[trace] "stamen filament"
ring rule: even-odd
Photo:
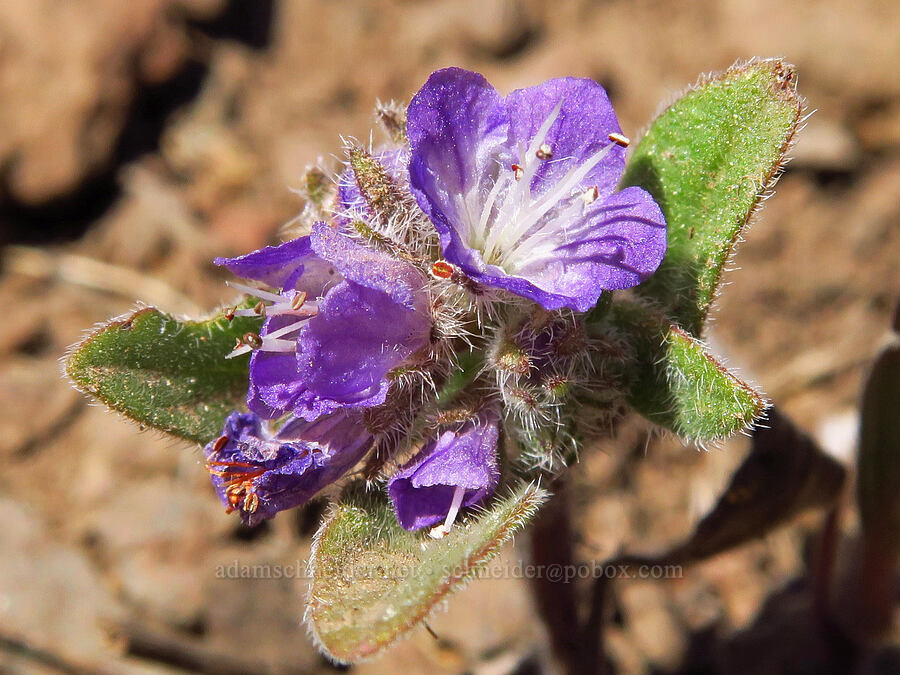
[[[492,225],[483,249],[485,261],[490,260],[493,256],[498,243],[498,239],[502,234],[502,224],[512,222],[525,205],[531,200],[531,183],[541,163],[538,153],[546,143],[547,134],[561,112],[562,100],[560,100],[551,113],[544,121],[536,133],[528,149],[523,152],[520,145],[520,162],[525,166],[519,165],[513,171],[511,185],[504,196],[503,203],[497,218]],[[499,174],[505,177],[504,184],[510,184],[510,178],[508,174]],[[486,216],[482,212],[482,219]]]
[[[509,243],[508,249],[522,238],[532,226],[536,223],[558,203],[563,199],[569,196],[574,187],[583,180],[592,169],[603,160],[613,147],[617,146],[613,143],[609,143],[583,163],[572,168],[557,184],[554,189],[542,197],[537,203],[530,205],[529,213],[511,228],[504,228],[504,240]],[[504,259],[509,257],[508,251]]]
[[[449,533],[451,527],[454,523],[462,503],[465,492],[465,488],[461,486],[456,486],[449,511],[445,520],[443,527]]]
[[[309,319],[303,319],[271,332],[263,336],[261,336],[264,341],[279,338],[285,335],[300,329]]]
[[[308,302],[299,307],[294,307],[292,303],[286,303],[282,302],[266,306],[266,312],[268,316],[277,315],[314,316],[318,310],[318,303]],[[233,316],[260,316],[259,312],[254,308],[234,310]]]
[[[509,271],[511,272],[526,264],[532,262],[534,251],[546,243],[547,237],[541,235],[549,233],[542,232],[548,223],[541,223],[530,232],[526,232],[522,237],[516,240],[509,246],[500,262],[500,266],[505,266],[509,260]],[[562,223],[563,242],[558,241],[558,232],[552,233],[551,247],[543,247],[551,250],[562,243],[566,244],[570,243],[570,234],[566,226],[584,211],[586,204],[579,196],[571,202],[554,220]]]
[[[269,352],[291,352],[295,351],[297,346],[295,341],[291,340],[270,339],[266,336],[258,350]],[[254,351],[254,347],[244,344],[237,347],[224,358],[229,359]]]
[[[250,295],[264,300],[268,300],[277,303],[283,300],[282,296],[240,283],[230,281],[226,281],[226,285]]]
[[[449,534],[460,510],[466,490],[463,486],[456,486],[453,495],[448,513],[443,524],[436,526],[429,531],[429,536],[435,539],[440,539]]]
[[[260,337],[261,343],[255,348],[263,351],[276,352],[287,352],[296,350],[296,343],[292,340],[282,340],[278,338],[300,329],[305,323],[309,321],[308,317],[293,323]],[[253,351],[254,346],[249,344],[244,343],[236,346],[234,350],[224,358],[229,359]]]

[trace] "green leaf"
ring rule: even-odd
[[[651,421],[677,433],[681,437],[702,442],[719,440],[748,427],[765,409],[765,399],[749,385],[730,372],[697,340],[658,314],[635,302],[620,301],[613,304],[603,321],[591,325],[602,333],[624,335],[634,351],[622,374],[628,403]],[[605,364],[599,364],[598,369],[605,370]]]
[[[236,339],[246,333],[259,331],[260,319],[251,317],[235,317],[230,323],[221,311],[205,321],[181,321],[150,307],[140,309],[128,316],[108,322],[72,348],[65,361],[66,373],[80,390],[95,397],[111,408],[140,423],[197,443],[205,443],[220,433],[224,419],[232,411],[243,406],[248,384],[248,356],[224,359],[234,346]]]
[[[673,320],[694,335],[700,336],[724,266],[758,202],[773,186],[804,110],[804,100],[796,93],[794,68],[778,59],[753,61],[734,67],[717,76],[704,79],[660,115],[636,147],[622,181],[623,186],[639,185],[651,193],[664,211],[668,226],[668,251],[658,271],[637,292],[658,301]]]
[[[426,617],[438,602],[470,580],[531,517],[549,495],[534,485],[521,485],[510,496],[498,499],[485,510],[454,527],[450,534],[439,540],[430,539],[425,533],[410,533],[401,528],[381,489],[367,492],[362,484],[349,486],[340,503],[334,505],[318,533],[310,561],[312,580],[305,618],[320,648],[331,658],[340,662],[354,662],[371,656],[388,646]]]

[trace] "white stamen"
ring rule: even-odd
[[[292,303],[281,302],[266,306],[266,312],[268,316],[281,315],[289,315],[309,317],[317,314],[318,308],[317,303],[311,302],[306,302],[298,308],[294,308]],[[260,316],[255,308],[248,308],[234,311],[234,316]]]
[[[429,533],[432,538],[439,539],[450,533],[453,524],[454,524],[462,503],[466,491],[464,487],[456,485],[448,513],[444,523],[433,528]]]
[[[629,138],[620,133],[615,132],[608,135],[609,140],[614,142],[622,147],[627,148],[631,142]]]
[[[226,359],[230,359],[252,351],[251,347],[247,345],[240,345],[234,349],[227,355],[225,357]]]
[[[258,348],[260,351],[273,352],[291,352],[296,350],[296,342],[292,340],[269,339],[262,337],[262,346]],[[224,358],[230,359],[253,351],[253,347],[249,345],[244,344],[237,347]]]
[[[569,196],[574,187],[583,180],[586,176],[609,152],[615,145],[609,143],[582,164],[572,167],[556,186],[536,203],[530,206],[527,216],[517,221],[514,227],[501,227],[504,231],[503,240],[511,245],[517,242],[527,233],[531,226],[535,224],[557,204],[563,199]]]
[[[500,191],[507,183],[507,179],[501,177],[503,169],[501,168],[486,201],[481,213],[478,229],[476,231],[476,235],[482,243],[485,239],[485,231],[496,199]],[[513,164],[512,168],[516,180],[520,179],[523,171],[521,167]]]
[[[277,339],[269,340],[263,339],[263,345],[259,348],[263,351],[272,352],[290,352],[295,351],[297,346],[295,341],[291,340],[281,340]]]
[[[287,352],[296,350],[296,342],[293,340],[286,340],[278,339],[285,335],[298,330],[308,322],[309,318],[305,318],[260,337],[262,344],[257,348],[262,351],[273,352]],[[251,345],[243,344],[238,346],[224,358],[228,359],[254,351]]]
[[[264,341],[281,337],[285,335],[300,329],[309,319],[303,319],[276,330],[261,337]]]
[[[503,224],[513,222],[523,207],[531,201],[531,183],[541,163],[537,154],[542,145],[546,145],[546,137],[561,112],[562,100],[560,100],[551,113],[541,125],[527,150],[520,147],[520,162],[525,166],[519,166],[519,170],[513,169],[511,185],[505,193],[500,211],[492,226],[483,249],[483,256],[486,261],[491,259],[498,244],[497,238],[502,236]],[[504,186],[510,184],[510,175],[502,171],[498,176],[498,182],[502,177]]]
[[[537,153],[541,146],[546,144],[546,137],[550,129],[560,113],[562,105],[562,100],[560,100],[554,109],[541,126],[537,132],[527,152],[525,162],[529,161],[531,156],[537,156]]]
[[[579,164],[571,156],[552,160],[553,149],[546,139],[561,110],[561,100],[538,129],[527,148],[519,147],[519,164],[500,166],[490,193],[478,199],[477,187],[459,199],[466,204],[465,216],[479,210],[478,220],[466,219],[470,245],[480,249],[485,263],[502,267],[508,274],[535,261],[535,254],[545,255],[553,250],[561,230],[567,244],[578,228],[586,206],[599,199],[599,189],[595,186],[573,192],[614,147],[627,145],[628,139],[620,134],[609,134],[609,142]],[[573,165],[536,200],[531,193],[531,184],[539,169],[546,161],[570,161]],[[481,208],[471,208],[471,201],[480,201]],[[568,225],[576,226],[570,232]]]
[[[513,272],[530,263],[543,254],[549,254],[560,245],[559,232],[544,231],[544,226],[540,225],[531,232],[527,232],[510,246],[505,252],[500,264],[505,266],[509,272]],[[562,224],[563,243],[569,244],[571,240],[567,225],[580,217],[586,206],[582,199],[573,199],[563,211],[555,215],[554,220]]]
[[[227,285],[238,290],[258,298],[271,301],[277,303],[283,300],[282,296],[269,292],[253,287],[235,282],[230,281],[226,281]]]

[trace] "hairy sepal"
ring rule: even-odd
[[[521,484],[507,496],[496,499],[479,513],[456,525],[443,539],[433,540],[424,533],[410,533],[401,528],[382,491],[368,491],[359,483],[347,487],[340,502],[335,504],[317,534],[309,565],[311,584],[305,620],[319,648],[330,658],[338,662],[351,663],[373,656],[390,645],[428,616],[438,603],[473,578],[499,551],[501,546],[528,522],[549,494],[533,484]]]
[[[747,428],[764,412],[767,404],[763,396],[752,387],[727,369],[702,343],[658,313],[637,302],[622,301],[614,303],[601,322],[589,324],[589,328],[600,333],[618,335],[629,347],[631,360],[624,365],[621,381],[628,404],[652,422],[674,432],[684,439],[701,443],[718,441]],[[602,372],[606,365],[600,362],[597,369]]]

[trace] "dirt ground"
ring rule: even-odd
[[[801,91],[816,111],[799,138],[791,165],[745,238],[716,312],[710,342],[848,467],[855,453],[856,403],[865,370],[884,338],[900,288],[900,39],[900,5],[889,0],[721,0],[717,2],[436,0],[35,0],[0,3],[0,305],[7,309],[0,328],[0,511],[0,672],[330,672],[299,624],[307,582],[301,577],[320,503],[253,531],[240,528],[215,499],[198,449],[144,432],[85,400],[61,379],[58,359],[86,328],[142,301],[179,313],[198,312],[231,298],[210,259],[251,250],[272,240],[303,204],[291,190],[308,164],[333,161],[342,135],[368,139],[375,100],[408,100],[433,69],[451,64],[482,71],[502,92],[562,75],[591,76],[607,86],[626,135],[636,138],[662,104],[701,74],[752,56],[782,56],[797,65]],[[678,580],[626,581],[616,584],[616,614],[605,633],[608,655],[620,672],[686,672],[703,647],[751,625],[767,598],[800,573],[808,536],[822,521],[814,512],[756,542],[689,569]],[[718,494],[747,449],[743,438],[705,452],[667,438],[652,441],[634,424],[617,444],[586,451],[573,491],[581,560],[598,562],[620,551],[653,552],[684,537]],[[357,672],[520,673],[552,671],[548,644],[524,580],[506,578],[474,582],[429,622],[437,640],[422,627],[382,658],[352,668]],[[283,566],[280,580],[231,578],[230,568],[256,564]],[[527,535],[505,552],[504,565],[527,555]],[[721,668],[740,673],[740,650]],[[852,531],[855,515],[848,509],[841,527]]]

